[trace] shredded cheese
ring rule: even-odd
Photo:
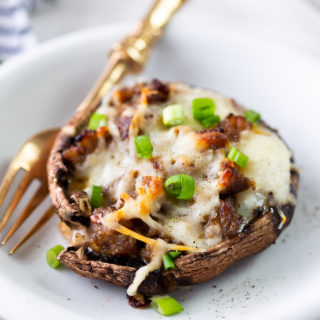
[[[222,241],[221,228],[217,225],[204,227],[209,217],[214,218],[220,204],[218,179],[220,166],[228,148],[234,146],[249,157],[249,162],[242,174],[256,182],[256,191],[250,190],[237,194],[235,198],[238,213],[244,216],[246,223],[250,221],[253,210],[264,205],[269,194],[273,194],[274,198],[280,205],[286,203],[290,195],[289,189],[290,177],[290,161],[291,153],[277,135],[263,126],[257,124],[253,129],[241,133],[239,142],[232,142],[226,149],[212,150],[209,145],[196,138],[198,133],[202,128],[199,122],[194,120],[192,110],[192,99],[203,97],[212,98],[215,102],[217,115],[223,120],[229,113],[239,114],[243,113],[233,100],[211,92],[177,83],[170,85],[170,98],[167,104],[179,104],[184,107],[185,117],[183,125],[170,128],[164,126],[162,122],[163,103],[148,104],[147,96],[151,92],[143,88],[141,102],[133,106],[128,105],[119,109],[109,105],[106,98],[98,110],[109,117],[108,127],[113,139],[107,150],[100,148],[88,156],[85,162],[77,166],[75,175],[86,184],[85,191],[90,192],[92,185],[100,185],[106,188],[111,198],[110,202],[119,209],[104,216],[99,220],[104,226],[148,244],[152,249],[151,262],[137,271],[133,282],[128,289],[128,295],[135,295],[141,282],[153,271],[161,266],[163,253],[173,250],[194,252],[209,248]],[[179,201],[165,195],[163,183],[168,177],[180,173],[192,175],[196,186],[193,198],[188,201]],[[161,239],[153,239],[140,234],[122,225],[121,220],[129,220],[139,218],[150,227],[169,236],[173,241],[184,245],[168,243]],[[148,135],[153,146],[153,158],[149,160],[137,158],[135,150],[134,139],[140,132]],[[127,139],[121,139],[116,119],[120,117],[132,117]],[[282,219],[279,229],[286,223],[286,217],[282,211],[278,210]],[[137,193],[136,197],[130,195],[133,189]]]
[[[279,230],[281,230],[286,222],[287,220],[287,219],[286,215],[285,215],[280,207],[277,207],[277,210],[280,217],[282,219],[278,227]]]

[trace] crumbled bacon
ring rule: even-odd
[[[233,162],[228,159],[224,159],[221,163],[221,170],[219,175],[218,184],[221,189],[220,194],[225,195],[239,192],[247,190],[249,187],[254,186],[254,183],[243,175],[243,174],[239,172],[237,166]]]
[[[240,115],[235,115],[231,113],[222,121],[220,123],[216,129],[221,131],[227,136],[230,141],[239,141],[240,136],[240,132],[246,130],[251,130],[252,128],[252,124],[246,120],[246,118]]]
[[[128,138],[129,134],[129,130],[131,123],[133,117],[121,116],[123,117],[119,117],[114,120],[118,128],[120,135],[121,139],[124,140]]]
[[[234,200],[230,197],[224,200],[220,200],[221,203],[218,216],[222,229],[223,237],[226,238],[230,238],[236,235],[238,235],[237,234],[242,223],[243,219],[237,212],[234,206]]]
[[[76,142],[68,148],[67,149],[63,151],[63,159],[69,163],[74,165],[78,163],[80,163],[85,160],[86,155],[92,153],[95,149],[96,148],[98,143],[98,139],[97,132],[93,130],[86,130],[81,133],[81,134],[77,136],[75,140]]]
[[[169,97],[170,91],[170,89],[168,85],[162,82],[157,79],[153,79],[149,84],[147,87],[146,96],[147,103],[151,104],[159,102],[162,103],[167,101]]]
[[[104,126],[99,127],[96,131],[98,137],[104,139],[104,140],[107,145],[111,142],[112,138],[112,135],[111,135],[109,130],[108,127]]]
[[[150,300],[143,296],[139,294],[135,296],[131,296],[127,295],[128,302],[131,307],[138,308],[142,308],[146,307],[150,304]]]
[[[124,87],[114,92],[111,99],[110,104],[112,106],[117,106],[121,105],[125,103],[128,104],[133,104],[131,105],[138,103],[138,99],[140,99],[141,93],[141,92],[143,85],[141,84],[137,84],[132,87]]]
[[[208,130],[204,130],[200,132],[200,133],[196,135],[196,146],[202,148],[210,148],[215,150],[221,148],[222,148],[228,145],[228,139],[226,135],[220,132],[215,129],[212,129]]]
[[[96,148],[98,144],[99,138],[103,138],[108,145],[112,138],[112,137],[107,127],[102,127],[95,130],[91,130],[85,129],[81,134],[77,135],[73,144],[65,149],[62,154],[63,158],[68,164],[75,165],[84,161],[87,155],[93,153]]]

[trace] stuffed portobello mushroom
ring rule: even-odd
[[[291,152],[275,130],[266,125],[255,111],[243,108],[233,100],[211,91],[189,86],[182,83],[168,83],[154,80],[148,83],[140,83],[117,90],[103,100],[99,107],[78,111],[58,135],[48,162],[48,177],[51,199],[61,219],[60,229],[69,239],[70,247],[60,253],[58,258],[61,263],[83,276],[102,279],[126,288],[128,295],[135,305],[145,305],[144,298],[169,292],[177,286],[193,285],[214,278],[240,259],[259,252],[271,245],[291,220],[296,202],[299,176],[294,164]]]

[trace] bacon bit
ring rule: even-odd
[[[145,298],[140,294],[136,294],[138,295],[132,296],[127,295],[128,302],[131,307],[138,308],[142,308],[146,307],[150,304],[150,300],[146,298]]]
[[[76,137],[76,141],[75,144],[65,150],[64,150],[62,155],[64,160],[74,165],[83,161],[84,161],[86,156],[94,151],[98,144],[98,139],[97,132],[94,130],[84,130],[81,134]]]
[[[169,99],[170,89],[168,85],[162,82],[157,79],[153,79],[150,83],[147,88],[148,91],[145,92],[146,99],[149,104],[160,102],[161,103],[165,102]]]
[[[114,92],[112,96],[113,101],[117,104],[116,105],[125,103],[130,101],[133,95],[133,91],[132,88],[130,88],[124,87]]]
[[[242,223],[243,218],[239,215],[238,214],[234,206],[234,200],[230,197],[224,200],[220,200],[221,203],[218,216],[222,229],[223,236],[226,238],[230,238],[236,235],[237,235],[239,229]]]
[[[234,163],[228,159],[224,159],[221,163],[221,169],[218,181],[218,185],[221,189],[220,194],[224,195],[234,193],[236,193],[247,190],[250,187],[254,187],[254,182],[250,180],[238,171],[238,167]]]
[[[133,117],[129,117],[123,116],[124,117],[119,117],[115,119],[115,122],[118,128],[120,135],[121,139],[124,140],[128,138],[129,134],[129,130],[131,123]]]
[[[215,129],[212,129],[208,130],[204,130],[195,136],[196,142],[196,146],[200,148],[206,149],[210,148],[214,150],[225,147],[227,146],[229,142],[227,136],[224,134],[220,132]]]
[[[239,115],[235,115],[231,113],[222,121],[220,123],[216,129],[222,130],[225,135],[227,136],[230,141],[239,141],[240,136],[240,132],[246,130],[251,130],[253,126],[252,125],[251,123],[247,121],[245,117]]]
[[[112,135],[111,135],[109,130],[108,127],[104,126],[100,127],[96,130],[97,134],[97,135],[99,138],[103,138],[108,146],[109,142],[110,143],[112,139]]]
[[[141,84],[137,84],[132,87],[124,87],[114,92],[111,99],[110,104],[112,106],[119,106],[125,103],[128,104],[133,104],[137,103],[140,96],[143,85]]]

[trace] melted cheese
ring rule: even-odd
[[[128,295],[135,295],[139,286],[149,273],[160,267],[162,254],[170,250],[187,250],[192,251],[209,248],[222,241],[221,228],[214,224],[205,229],[204,226],[209,217],[215,218],[219,204],[218,174],[221,162],[228,150],[207,150],[197,147],[195,136],[201,128],[200,124],[192,118],[192,100],[201,97],[209,97],[215,101],[216,112],[222,120],[230,113],[241,114],[242,110],[232,100],[207,90],[192,88],[182,84],[172,84],[170,100],[166,104],[181,104],[185,111],[185,120],[183,125],[171,128],[165,127],[162,123],[163,104],[146,105],[143,101],[140,105],[125,108],[121,115],[133,117],[129,131],[129,139],[121,140],[115,119],[120,115],[118,109],[108,105],[105,101],[97,111],[109,117],[109,129],[114,139],[107,149],[100,146],[94,153],[89,155],[84,163],[77,166],[75,175],[80,179],[86,179],[85,190],[89,193],[93,184],[105,187],[112,196],[109,204],[118,207],[125,201],[123,207],[104,217],[101,222],[107,227],[146,243],[152,247],[152,261],[137,271],[135,278],[128,290]],[[241,133],[240,142],[232,144],[249,157],[248,165],[243,171],[244,175],[256,182],[256,190],[247,190],[236,195],[237,212],[245,217],[246,222],[250,221],[252,212],[255,208],[264,206],[270,192],[279,206],[288,202],[290,177],[290,152],[277,135],[263,127],[258,127],[253,130]],[[178,200],[166,195],[158,182],[180,173],[191,174],[195,181],[195,192],[193,198],[187,201]],[[180,246],[167,243],[161,239],[150,239],[124,227],[118,222],[122,219],[139,218],[149,226],[169,236],[175,242],[184,244]],[[141,132],[148,135],[154,148],[152,160],[138,158],[135,151],[134,138]],[[143,177],[153,177],[150,186],[143,185]],[[137,197],[133,198],[129,195],[132,190],[137,190]]]
[[[274,198],[277,203],[285,204],[288,200],[290,181],[290,161],[291,153],[277,135],[265,129],[260,129],[267,133],[265,134],[258,134],[254,132],[250,132],[246,131],[241,133],[240,142],[236,144],[238,149],[249,157],[249,160],[247,165],[243,172],[245,176],[255,181],[256,185],[256,191],[266,195],[272,193]]]

